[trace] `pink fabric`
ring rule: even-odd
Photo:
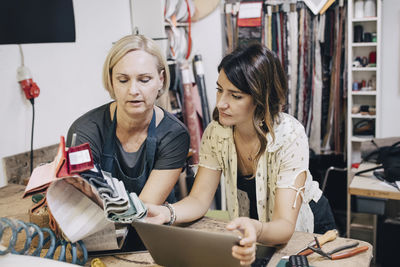
[[[201,109],[200,98],[198,94],[197,87],[194,87],[191,83],[183,84],[184,88],[184,114],[185,122],[188,128],[190,136],[190,147],[193,153],[191,161],[192,164],[198,164],[199,160],[199,152],[202,132],[201,121],[200,117]]]

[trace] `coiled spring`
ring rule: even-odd
[[[11,229],[11,237],[8,243],[8,247],[2,250],[0,246],[0,255],[4,255],[11,252],[12,254],[40,256],[42,249],[49,242],[49,248],[44,258],[54,259],[55,253],[58,248],[60,248],[59,256],[57,260],[66,262],[67,247],[70,247],[70,253],[72,257],[71,263],[80,265],[84,265],[88,259],[88,254],[84,243],[80,241],[73,243],[61,239],[57,240],[53,231],[48,228],[41,228],[37,225],[32,223],[26,223],[19,220],[9,219],[5,217],[0,217],[0,241],[3,241],[3,235],[8,227]],[[17,252],[16,247],[18,236],[24,230],[26,237],[24,247]],[[38,243],[36,248],[30,255],[29,252],[32,241],[38,235]],[[83,254],[81,259],[78,258],[77,247],[78,244]],[[49,235],[44,239],[44,232]]]

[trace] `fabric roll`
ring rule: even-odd
[[[281,27],[281,17],[279,12],[277,12],[276,15],[277,34],[277,50],[276,50],[278,58],[282,63],[282,53],[281,55],[282,49],[282,44]]]
[[[286,61],[285,54],[286,50],[285,49],[286,45],[285,44],[286,40],[285,27],[284,28],[285,22],[285,17],[284,12],[280,12],[279,14],[280,20],[280,56],[281,62],[285,70],[286,68]]]
[[[271,45],[272,51],[277,52],[277,24],[276,13],[274,12],[272,13],[271,26]]]
[[[225,3],[225,25],[226,29],[225,29],[227,40],[227,53],[231,53],[233,50],[233,29],[231,12],[232,10],[232,5],[227,3],[226,5]]]
[[[183,88],[184,102],[184,117],[185,123],[188,128],[190,136],[190,147],[193,153],[191,160],[191,164],[198,164],[199,160],[199,151],[201,139],[202,132],[201,131],[202,124],[197,111],[196,106],[196,100],[194,94],[197,90],[193,90],[193,85],[190,79],[190,72],[191,70],[187,62],[183,62],[181,65],[181,72]],[[199,97],[196,98],[199,99]]]
[[[268,22],[269,24],[268,16],[269,15],[265,14],[264,19],[264,39],[263,41],[266,47],[268,47],[268,33],[269,35],[268,30],[269,27]]]
[[[307,137],[310,133],[310,126],[312,106],[311,104],[313,95],[312,94],[312,88],[313,66],[314,46],[313,37],[314,33],[313,28],[313,22],[312,18],[313,16],[311,12],[307,8],[306,15],[305,39],[305,62],[304,66],[305,72],[305,82],[303,94],[304,94],[303,118],[303,122],[305,126]]]
[[[282,43],[283,59],[284,69],[287,74],[288,72],[288,49],[288,33],[286,25],[288,24],[288,12],[283,12],[282,15],[282,22],[283,20],[282,29],[282,36],[283,40]]]
[[[333,134],[335,107],[335,96],[336,76],[338,71],[336,61],[339,52],[334,48],[337,48],[337,42],[339,35],[339,13],[337,8],[335,8],[334,17],[334,35],[332,39],[333,40],[332,45],[333,56],[332,59],[333,60],[332,65],[330,84],[329,105],[328,114],[326,125],[326,130],[322,145],[322,149],[329,151],[331,150],[331,143],[334,138]]]
[[[267,46],[271,51],[272,49],[272,15],[271,6],[269,6],[268,13],[268,41]]]
[[[322,64],[323,72],[322,70],[323,87],[322,91],[321,124],[321,138],[324,139],[327,133],[329,120],[328,116],[329,112],[330,94],[330,85],[331,65],[331,61],[333,54],[333,42],[335,30],[335,20],[334,9],[329,9],[325,14],[325,23],[324,34],[324,42],[321,46],[322,56]]]
[[[303,9],[300,9],[299,28],[299,52],[298,59],[299,57],[298,72],[299,78],[297,83],[296,96],[297,99],[296,108],[295,114],[297,114],[297,118],[302,124],[303,122],[303,113],[304,93],[303,95],[304,87],[304,52],[305,54],[304,45],[305,41],[304,37],[305,19],[305,8],[301,8]]]
[[[233,36],[233,49],[236,49],[238,45],[239,41],[239,32],[238,34],[239,27],[237,25],[237,21],[238,17],[236,9],[234,14],[232,14]]]
[[[200,95],[202,113],[203,131],[207,126],[211,120],[208,102],[207,93],[205,82],[204,68],[203,67],[202,59],[201,55],[195,55],[194,60],[194,62],[196,77],[195,77],[199,95]]]
[[[313,76],[313,107],[310,138],[309,143],[312,150],[317,154],[321,153],[321,102],[322,94],[322,70],[321,59],[320,42],[322,37],[320,33],[321,29],[324,25],[325,16],[323,14],[318,21],[318,17],[314,17],[314,30],[318,33],[314,35],[315,49],[314,54],[315,52],[314,60],[315,64]]]
[[[341,88],[341,66],[342,52],[343,32],[345,17],[345,9],[341,7],[338,7],[339,19],[338,40],[336,46],[336,52],[337,50],[336,59],[336,65],[337,71],[335,79],[335,102],[334,137],[334,150],[337,154],[342,152],[342,148],[340,132],[341,130],[342,119],[341,112],[342,114]]]
[[[297,12],[290,12],[289,15],[288,29],[290,46],[289,50],[290,58],[290,74],[289,85],[290,99],[289,114],[293,115],[295,114],[296,104],[297,102],[296,91],[298,75],[298,20],[298,16]]]

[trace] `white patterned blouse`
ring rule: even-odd
[[[299,203],[301,206],[295,229],[296,231],[313,232],[314,224],[314,216],[308,203],[312,200],[318,201],[322,193],[318,186],[317,182],[312,180],[312,177],[308,169],[309,161],[309,151],[308,140],[303,127],[295,118],[285,113],[280,113],[274,125],[275,140],[273,140],[270,133],[266,134],[267,142],[266,150],[259,159],[255,176],[256,182],[256,192],[257,212],[260,221],[267,222],[271,220],[275,202],[275,197],[276,188],[291,188],[297,192],[296,198],[293,204],[293,208]],[[247,215],[249,206],[247,196],[244,196],[237,187],[237,156],[233,136],[233,128],[221,126],[218,122],[212,121],[208,126],[203,134],[201,146],[199,155],[200,159],[199,166],[215,170],[221,170],[225,178],[224,178],[227,208],[231,218]],[[306,170],[307,176],[304,188],[304,193],[293,186],[297,175]]]

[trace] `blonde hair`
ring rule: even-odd
[[[144,51],[154,56],[157,60],[157,69],[160,74],[163,70],[162,74],[164,78],[163,86],[158,95],[158,97],[164,93],[169,87],[170,81],[170,75],[168,66],[166,60],[157,44],[151,39],[145,36],[141,35],[129,35],[122,38],[115,43],[109,52],[104,63],[103,68],[103,84],[105,88],[109,93],[111,98],[115,100],[115,96],[114,89],[112,83],[112,71],[114,67],[119,61],[123,57],[129,52],[133,51],[140,50]]]

